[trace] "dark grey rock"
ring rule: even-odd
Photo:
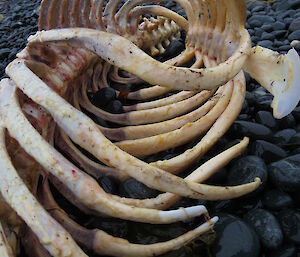
[[[287,152],[278,146],[268,142],[261,140],[257,140],[252,144],[250,153],[263,159],[266,163],[270,163],[284,158],[287,157]]]
[[[273,41],[275,37],[274,33],[263,32],[261,36],[261,40],[269,40]]]
[[[156,196],[157,195],[157,191],[148,187],[145,185],[134,179],[129,179],[127,180],[121,184],[120,183],[119,191],[122,196],[138,199],[152,198]]]
[[[274,185],[283,190],[289,192],[294,192],[299,190],[300,186],[300,154],[292,156],[291,156],[287,158],[273,163],[268,166],[269,174],[269,176]]]
[[[300,17],[299,17],[295,19],[294,19],[292,23],[291,23],[289,27],[289,31],[293,32],[299,30],[300,26]]]
[[[296,30],[289,35],[288,38],[290,41],[296,40],[300,40],[300,29]]]
[[[289,209],[287,210],[281,211],[278,215],[278,217],[281,227],[286,238],[292,242],[298,245],[300,245],[300,212],[295,210]]]
[[[274,134],[271,141],[274,143],[279,144],[285,144],[289,142],[290,138],[296,134],[297,133],[295,129],[285,129],[280,131]]]
[[[257,113],[255,118],[257,122],[273,130],[276,130],[278,126],[276,121],[271,113],[266,111],[261,111],[257,112]]]
[[[255,27],[257,26],[253,26],[258,22],[259,22],[262,24],[260,25],[265,24],[274,23],[275,21],[276,20],[272,17],[264,15],[254,15],[250,17],[248,21],[251,26]]]
[[[271,138],[272,136],[272,131],[268,128],[267,127],[257,123],[242,121],[235,121],[231,129],[232,132],[239,136],[247,136],[253,139],[253,140],[258,139],[262,139],[267,140]]]
[[[265,191],[263,195],[262,202],[265,207],[270,210],[279,211],[287,208],[292,206],[293,204],[293,200],[290,196],[290,195],[284,192],[279,190],[273,189],[274,190],[269,190]]]
[[[297,250],[295,246],[296,245],[291,244],[281,245],[280,249],[274,250],[276,251],[271,251],[267,253],[267,257],[295,257],[296,255]]]
[[[250,225],[252,225],[262,244],[266,249],[278,249],[282,243],[283,241],[283,234],[281,230],[280,226],[277,220],[273,214],[266,210],[262,209],[256,209],[251,211],[243,217]]]
[[[272,24],[272,26],[274,31],[281,30],[285,30],[286,26],[283,22],[277,21],[276,22]]]
[[[212,256],[217,257],[231,257],[235,256],[244,257],[258,257],[260,252],[260,245],[259,240],[256,234],[251,227],[242,220],[234,216],[225,214],[223,215],[219,215],[220,219],[217,223],[214,228],[217,234],[217,238],[211,247]]]
[[[246,156],[234,161],[229,170],[228,176],[227,180],[229,185],[239,185],[247,183],[253,182],[256,177],[260,178],[263,184],[267,181],[268,174],[267,169],[267,167],[263,159],[260,158],[256,156]],[[258,191],[262,189],[262,185],[258,189]]]
[[[267,32],[269,32],[273,31],[273,27],[272,24],[266,24],[262,26],[261,29]]]

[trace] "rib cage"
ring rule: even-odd
[[[245,19],[245,1],[230,0],[224,1],[177,0],[187,14],[188,20],[161,6],[147,5],[148,1],[140,0],[130,0],[120,6],[122,1],[112,0],[105,6],[104,1],[78,0],[43,0],[41,8],[39,29],[77,28],[41,32],[30,39],[27,47],[6,70],[12,80],[2,80],[0,86],[0,114],[1,120],[0,163],[4,169],[0,174],[2,196],[25,222],[28,226],[27,237],[40,240],[34,255],[43,256],[86,256],[77,243],[98,254],[117,256],[155,256],[182,246],[211,228],[218,218],[210,218],[204,205],[175,210],[167,210],[183,197],[210,200],[217,200],[235,198],[255,190],[260,184],[259,178],[251,183],[234,187],[218,187],[201,184],[243,151],[250,140],[246,138],[236,145],[204,163],[184,179],[173,175],[183,171],[204,155],[228,129],[241,110],[245,95],[245,81],[242,69],[247,63],[248,54],[255,57],[255,52],[251,53],[249,37],[243,26]],[[166,224],[203,215],[207,218],[205,223],[178,238],[162,243],[150,245],[137,245],[120,238],[115,238],[100,230],[88,230],[75,223],[55,202],[48,185],[49,179],[62,195],[86,214],[105,215],[132,221],[156,224]],[[153,199],[131,199],[105,193],[95,180],[103,175],[110,175],[122,180],[132,177],[148,186],[163,192]],[[123,114],[113,114],[95,107],[88,97],[103,87],[113,87],[117,81],[120,88],[116,90],[118,97],[133,100],[135,104],[125,106]],[[161,63],[146,55],[141,49],[154,55],[163,53],[167,45],[179,35],[180,29],[187,31],[186,49],[176,57]],[[188,143],[202,136],[197,144],[170,159],[147,163],[138,159]],[[135,91],[122,90],[130,82],[138,87],[143,80],[152,85]],[[19,151],[25,167],[19,168],[20,157],[11,160],[6,147]],[[29,191],[18,174],[20,170],[31,179]],[[114,122],[114,129],[94,122],[98,119]],[[158,17],[142,20],[143,14],[154,14]],[[99,161],[92,160],[83,154],[82,148]],[[38,184],[38,174],[42,174],[43,182]],[[38,171],[34,177],[30,172],[33,167]],[[276,56],[274,63],[279,59],[284,63],[284,57]],[[13,144],[5,142],[5,128],[7,141],[17,140]],[[90,119],[84,112],[89,112],[95,120]],[[269,59],[263,53],[261,58]],[[5,179],[7,170],[10,175]],[[179,92],[175,89],[187,90]],[[9,246],[4,251],[9,252]]]

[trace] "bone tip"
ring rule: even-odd
[[[196,217],[203,214],[208,212],[205,206],[201,205],[197,205],[199,206],[194,206],[183,209],[185,210],[182,211],[186,212],[186,213],[189,218]]]
[[[298,71],[300,68],[300,58],[296,50],[292,48],[285,56],[286,58],[286,65],[290,67],[285,68],[289,70],[287,75],[283,82],[276,84],[274,90],[274,99],[272,103],[273,111],[273,115],[276,119],[280,119],[286,116],[294,110],[298,103],[300,99],[300,74]]]

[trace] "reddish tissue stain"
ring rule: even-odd
[[[76,171],[74,170],[72,170],[72,174],[75,175],[76,173]]]

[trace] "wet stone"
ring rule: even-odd
[[[223,214],[219,215],[220,219],[216,224],[214,228],[217,234],[217,238],[211,247],[211,252],[213,257],[231,257],[235,256],[244,257],[258,257],[260,252],[260,245],[259,240],[256,234],[251,227],[242,220],[232,215]]]
[[[261,140],[257,140],[252,144],[250,153],[263,159],[266,163],[270,163],[284,158],[288,156],[287,155],[286,151],[281,148],[280,147],[268,142]]]
[[[280,226],[278,222],[273,214],[263,209],[257,209],[250,211],[246,216],[245,214],[244,219],[251,225],[252,225],[262,244],[264,248],[271,249],[275,249],[279,248],[282,243],[283,239],[283,235]]]
[[[297,30],[296,30],[289,35],[288,38],[290,41],[297,40],[299,40],[300,36],[300,29],[299,29]]]
[[[157,191],[148,187],[145,185],[134,179],[128,179],[120,185],[119,190],[119,191],[122,196],[131,198],[140,199],[152,198],[156,196],[157,195]]]
[[[290,195],[282,191],[274,189],[273,189],[265,192],[264,192],[262,200],[263,204],[266,208],[270,210],[279,211],[287,208],[292,206],[293,204],[293,200],[290,196]]]
[[[109,87],[107,88],[103,88],[98,91],[93,95],[92,102],[94,105],[100,108],[102,108],[106,106],[113,100],[116,98],[116,94],[115,90]]]
[[[276,120],[278,123],[281,129],[292,128],[296,125],[296,122],[294,116],[291,114],[288,115],[281,119]]]
[[[296,255],[297,250],[295,246],[296,245],[291,244],[281,245],[280,249],[273,251],[267,253],[267,257],[295,257]]]
[[[271,32],[273,29],[273,28],[272,24],[266,24],[262,26],[261,29],[267,32]]]
[[[272,48],[273,44],[273,42],[269,40],[261,40],[263,41],[258,41],[257,44],[262,47],[268,48]]]
[[[97,180],[99,184],[105,192],[111,194],[117,194],[118,192],[118,184],[116,180],[112,178],[107,176],[104,176]]]
[[[297,245],[300,245],[300,212],[295,210],[289,209],[287,210],[281,211],[278,215],[278,217],[281,227],[286,238]]]
[[[272,26],[275,32],[276,31],[281,30],[285,30],[286,26],[283,22],[277,21],[276,22],[272,24]]]
[[[295,108],[292,113],[294,117],[297,122],[300,122],[300,106],[299,106]]]
[[[300,26],[300,17],[299,17],[295,19],[294,19],[292,23],[291,23],[289,27],[289,31],[293,32],[299,30]]]
[[[291,137],[291,139],[289,141],[289,145],[295,146],[298,147],[300,146],[300,132]]]
[[[292,137],[293,136],[297,133],[296,130],[292,129],[286,129],[276,132],[272,138],[272,142],[276,144],[287,144]]]
[[[231,130],[235,135],[240,136],[247,136],[253,139],[266,139],[264,140],[270,139],[272,135],[272,131],[268,128],[267,127],[260,124],[255,123],[251,122],[243,121],[235,121],[231,128]]]
[[[247,156],[239,159],[233,162],[233,163],[229,170],[227,181],[229,185],[239,185],[252,182],[254,181],[256,177],[260,178],[263,184],[267,181],[268,174],[267,171],[267,167],[263,159],[260,158],[256,156]],[[263,187],[261,186],[256,190],[259,190]]]
[[[180,39],[175,39],[177,40],[173,40],[166,49],[165,54],[164,52],[164,57],[168,58],[172,58],[176,56],[182,52],[185,48],[184,42]]]
[[[274,33],[263,32],[261,36],[261,40],[269,40],[273,41],[275,37]]]
[[[294,192],[299,190],[300,186],[300,171],[299,173],[300,165],[300,154],[292,156],[291,156],[287,158],[273,163],[268,166],[269,174],[269,176],[273,184],[279,188],[285,191],[290,192]]]
[[[105,110],[111,113],[115,114],[119,114],[124,112],[122,103],[118,100],[113,100],[115,101],[111,101],[105,108]]]
[[[276,121],[271,113],[266,111],[258,111],[256,115],[255,120],[262,125],[263,125],[273,130],[275,130],[277,127],[277,125]]]
[[[255,22],[253,21],[257,21],[261,22],[261,25],[264,24],[274,23],[275,21],[276,20],[272,17],[263,15],[251,15],[253,16],[248,19],[249,25],[250,25],[255,27],[257,27],[253,25],[255,25]]]

